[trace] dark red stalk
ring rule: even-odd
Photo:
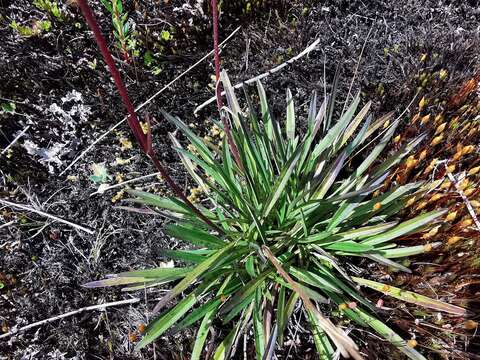
[[[233,139],[228,121],[222,113],[223,102],[221,97],[220,74],[220,63],[218,41],[218,17],[217,0],[211,0],[213,22],[214,52],[215,71],[216,77],[216,95],[217,107],[220,114],[221,120],[223,124],[229,146],[236,162],[240,169],[244,170],[239,154],[238,149]]]
[[[144,134],[134,108],[130,100],[120,74],[116,66],[95,18],[86,0],[76,0],[90,28],[94,34],[97,44],[113,78],[116,86],[128,113],[127,121],[137,141],[140,145],[142,149],[150,158],[153,163],[174,193],[187,205],[195,212],[195,214],[211,227],[221,233],[224,232],[220,229],[208,219],[190,202],[179,187],[169,175],[167,171],[158,159],[151,145],[151,136],[149,127],[149,134]]]

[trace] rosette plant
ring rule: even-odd
[[[222,81],[228,103],[222,110],[227,119],[239,159],[237,164],[226,139],[217,147],[199,137],[181,120],[165,112],[163,117],[177,127],[190,143],[188,151],[172,136],[173,143],[185,168],[204,193],[204,200],[198,208],[211,224],[207,223],[176,197],[164,197],[136,190],[129,191],[136,202],[153,208],[170,221],[165,230],[167,234],[191,244],[193,249],[165,250],[163,255],[188,265],[128,272],[87,284],[88,287],[126,285],[126,291],[174,283],[173,287],[154,308],[160,314],[148,327],[137,348],[142,348],[169,330],[178,331],[194,325],[199,325],[191,359],[199,359],[210,327],[216,320],[231,325],[231,330],[216,349],[214,359],[226,358],[240,333],[252,327],[257,357],[262,359],[283,343],[283,335],[297,301],[301,301],[312,330],[318,353],[323,358],[332,358],[336,348],[344,357],[360,358],[357,346],[341,328],[334,325],[329,314],[333,310],[360,326],[370,327],[412,359],[424,359],[420,354],[376,316],[378,309],[362,293],[359,285],[378,290],[392,296],[437,310],[463,315],[463,309],[370,280],[352,276],[348,270],[362,258],[403,271],[410,270],[395,260],[429,251],[440,243],[398,247],[396,240],[424,229],[439,219],[446,211],[440,210],[425,213],[406,221],[400,222],[398,216],[408,198],[425,190],[422,183],[393,186],[387,191],[373,195],[382,187],[390,169],[400,162],[425,136],[420,135],[379,161],[399,122],[386,115],[374,121],[369,114],[370,102],[358,110],[359,93],[338,118],[334,117],[335,92],[317,108],[317,95],[313,93],[303,135],[297,131],[297,118],[291,92],[287,90],[285,120],[283,124],[271,115],[263,85],[258,81],[259,112],[245,91],[247,107],[240,106],[227,75],[223,71]],[[368,147],[370,137],[375,144],[356,166],[348,165],[354,156],[361,158],[362,149]],[[166,309],[181,293],[183,298],[172,307]]]
[[[151,133],[144,135],[114,63],[85,0],[78,0],[112,73],[130,115],[129,124],[142,148],[165,178],[176,196],[166,197],[130,189],[133,201],[149,207],[168,219],[166,234],[191,244],[191,249],[165,250],[163,255],[177,261],[176,266],[126,272],[86,284],[86,288],[123,285],[125,290],[137,290],[156,286],[171,287],[154,309],[155,316],[136,348],[142,348],[168,332],[177,332],[192,326],[198,327],[190,359],[200,359],[211,326],[221,324],[228,329],[213,354],[213,359],[227,359],[235,350],[239,336],[246,332],[252,334],[257,360],[271,359],[276,349],[283,345],[286,328],[299,302],[311,330],[320,359],[344,357],[362,358],[359,348],[344,329],[334,323],[341,319],[374,331],[412,359],[425,359],[416,349],[382,321],[381,311],[362,291],[366,287],[408,302],[460,316],[466,313],[465,309],[355,275],[369,276],[361,267],[371,261],[405,272],[411,271],[397,260],[429,251],[440,243],[400,247],[397,240],[423,230],[440,220],[445,210],[427,212],[402,222],[399,214],[408,198],[426,191],[429,185],[420,182],[403,185],[393,184],[381,192],[390,171],[425,137],[420,135],[385,155],[385,150],[400,121],[389,114],[375,120],[369,115],[370,103],[359,109],[360,97],[358,93],[342,110],[336,108],[336,85],[318,108],[316,92],[312,94],[308,114],[301,121],[296,113],[291,91],[286,90],[286,108],[284,121],[277,120],[270,111],[262,82],[257,82],[258,105],[245,90],[245,106],[241,106],[225,72],[220,75],[228,105],[223,106],[219,95],[218,102],[222,121],[215,124],[227,135],[218,146],[199,137],[183,121],[163,111],[162,116],[177,128],[190,144],[186,150],[172,134],[173,143],[187,172],[203,191],[204,200],[195,207],[182,193],[159,162],[152,147]]]

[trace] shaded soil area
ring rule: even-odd
[[[163,219],[117,209],[123,195],[119,187],[96,195],[100,183],[92,180],[95,165],[108,171],[103,180],[111,184],[156,172],[136,147],[125,123],[110,133],[67,171],[62,172],[82,151],[125,116],[124,110],[105,65],[74,1],[60,6],[63,16],[59,18],[25,0],[0,0],[0,149],[4,149],[24,130],[18,141],[0,156],[0,198],[25,205],[94,229],[93,235],[33,213],[0,204],[0,319],[2,333],[86,306],[138,296],[143,300],[138,304],[107,308],[105,312],[90,311],[42,326],[0,341],[0,359],[136,359],[156,357],[160,359],[188,359],[191,331],[160,339],[156,346],[137,353],[133,350],[140,325],[148,321],[148,310],[164,290],[126,294],[115,289],[91,290],[82,288],[81,284],[115,272],[158,266],[164,259],[159,254],[162,249],[183,246],[162,233]],[[272,1],[259,2],[226,2],[220,20],[221,41],[240,25],[242,29],[227,43],[221,54],[222,64],[234,83],[246,80],[268,70],[298,54],[317,38],[321,40],[316,50],[263,81],[274,112],[283,117],[286,87],[292,90],[301,120],[307,116],[309,95],[313,89],[323,95],[324,83],[331,84],[337,65],[342,67],[341,93],[345,98],[354,74],[353,93],[361,88],[364,102],[372,99],[375,117],[392,110],[399,116],[414,98],[415,107],[424,92],[433,98],[448,99],[477,69],[480,46],[479,24],[480,6],[479,1],[338,1]],[[120,49],[114,51],[133,103],[140,104],[210,51],[212,40],[208,1],[124,1],[137,44],[132,46],[133,61],[124,62]],[[139,113],[143,119],[148,113],[153,120],[154,145],[174,178],[188,193],[189,181],[170,145],[167,132],[175,130],[161,118],[159,109],[164,109],[179,117],[205,136],[212,125],[208,118],[216,115],[214,103],[193,115],[194,108],[214,95],[213,58],[209,57],[157,97]],[[290,340],[285,351],[279,351],[279,358],[315,358],[312,340],[301,326],[302,313],[291,326]],[[478,358],[478,341],[460,332],[441,339],[451,348],[451,358]],[[367,332],[353,330],[368,358],[401,358]],[[424,265],[418,264],[415,275],[403,282],[415,290],[417,285],[439,288],[446,279],[433,276],[420,277],[427,272]],[[433,348],[428,339],[443,332],[441,325],[417,335],[420,346],[432,359],[445,357],[445,348]],[[116,49],[110,16],[98,2],[91,1],[112,49]],[[131,185],[161,194],[169,192],[161,179],[151,177]],[[461,298],[478,296],[478,273],[469,268],[466,272],[474,286],[461,287]],[[419,263],[435,263],[440,257],[450,262],[441,269],[455,268],[455,255],[433,253],[431,258],[419,259]],[[396,324],[408,336],[415,318],[413,314],[405,323],[401,318]],[[428,75],[443,70],[447,73],[441,83],[429,80]],[[13,23],[39,32],[31,36],[22,36]],[[403,115],[406,125],[415,112],[410,108]],[[37,30],[43,20],[51,22],[48,30]],[[461,304],[453,295],[448,299]]]

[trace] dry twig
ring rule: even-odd
[[[96,232],[92,229],[58,217],[54,215],[45,212],[25,205],[12,202],[4,199],[0,199],[0,203],[10,207],[18,208],[24,210],[36,213],[40,215],[51,219],[65,224],[77,229],[88,233],[89,234],[93,234]]]
[[[115,306],[136,303],[140,301],[139,297],[130,299],[119,301],[102,304],[94,305],[86,307],[71,311],[67,313],[59,315],[46,319],[33,323],[7,333],[0,335],[0,339],[9,337],[36,327],[38,327],[48,323],[68,317],[84,312],[88,311],[97,310],[105,310],[105,308]]]

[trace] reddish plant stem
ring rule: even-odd
[[[213,229],[223,234],[223,231],[220,229],[201,213],[187,198],[179,187],[170,176],[157,157],[151,145],[150,134],[144,134],[133,106],[130,100],[126,89],[124,85],[120,74],[116,66],[95,18],[86,0],[76,0],[90,28],[94,34],[96,42],[107,65],[123,102],[127,110],[128,114],[127,121],[137,141],[140,145],[142,149],[150,158],[153,163],[174,193],[178,197],[200,218]],[[149,126],[149,132],[151,131]]]
[[[241,170],[244,171],[243,165],[240,158],[238,149],[233,139],[228,121],[222,112],[223,103],[221,95],[220,76],[220,63],[218,41],[218,17],[217,0],[211,0],[213,23],[214,51],[215,72],[216,78],[216,94],[217,106],[224,128],[227,137],[227,141],[234,157],[235,161]]]

